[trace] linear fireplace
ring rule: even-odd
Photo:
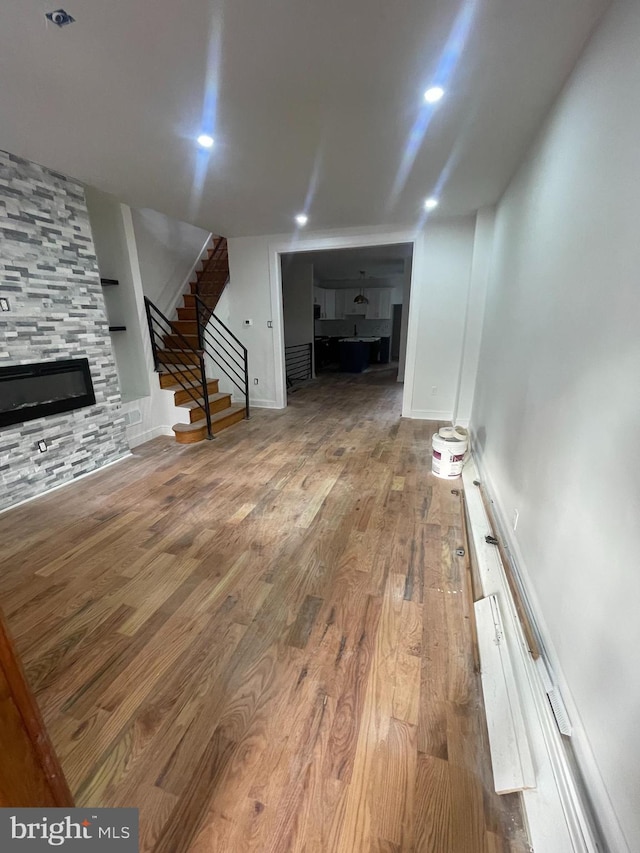
[[[95,397],[88,360],[84,358],[55,361],[0,367],[0,427],[23,422],[50,415],[77,409],[95,404]]]

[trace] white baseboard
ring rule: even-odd
[[[11,505],[0,510],[0,514],[13,510],[23,505],[48,495],[65,487],[76,483],[81,480],[100,472],[111,466],[131,457],[132,453],[127,453],[122,456],[95,469],[95,470],[79,475],[46,490],[38,494],[25,499]]]
[[[160,425],[144,431],[134,436],[128,436],[129,445],[132,448],[136,447],[159,436],[173,436],[174,434],[170,426]],[[127,431],[134,428],[128,427]]]
[[[617,853],[630,853],[611,804],[580,721],[580,716],[561,672],[539,608],[521,554],[504,521],[504,513],[495,498],[496,492],[479,454],[475,453],[463,472],[467,505],[477,503],[477,530],[469,530],[479,557],[495,561],[482,583],[485,596],[497,590],[510,617],[511,649],[514,661],[518,666],[521,696],[528,720],[528,727],[535,750],[535,760],[539,782],[536,790],[523,792],[523,800],[535,850],[583,853],[611,850]],[[493,506],[499,534],[514,559],[517,576],[536,633],[540,639],[545,665],[561,693],[573,728],[571,742],[588,794],[583,789],[582,782],[575,775],[567,749],[559,732],[549,703],[541,670],[528,652],[510,591],[495,547],[484,543],[484,535],[490,528],[474,479],[480,479]],[[549,836],[548,831],[563,832],[548,819],[554,811],[562,816],[567,838],[558,843],[556,836]]]
[[[413,419],[443,421],[451,421],[453,412],[450,410],[441,411],[435,410],[431,410],[411,409],[409,414],[403,416]]]
[[[276,401],[272,400],[258,400],[250,399],[250,407],[272,409],[278,409],[282,410],[287,407],[279,406]]]
[[[562,697],[572,726],[571,747],[575,756],[594,813],[591,817],[596,821],[605,845],[593,849],[615,851],[615,853],[631,853],[598,767],[588,738],[582,723],[581,716],[565,677],[553,644],[524,559],[517,540],[511,535],[510,527],[505,521],[506,515],[497,497],[498,492],[478,448],[478,443],[473,435],[474,457],[480,478],[491,501],[501,537],[516,566],[518,578],[527,607],[540,640],[546,665]],[[559,759],[567,760],[563,743],[558,738],[555,723],[551,717],[553,728],[551,749],[563,751]],[[570,795],[581,798],[575,778],[568,787]],[[550,711],[547,703],[545,710]]]

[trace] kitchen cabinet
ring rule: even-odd
[[[391,319],[391,298],[392,288],[377,288],[375,289],[369,289],[365,290],[365,294],[369,301],[366,307],[366,319],[373,319],[378,320],[387,319]]]
[[[348,288],[341,291],[344,296],[344,312],[343,316],[347,317],[348,316],[354,315],[365,316],[367,306],[364,304],[359,304],[354,302],[355,297],[360,293],[359,289]]]
[[[367,319],[382,320],[391,319],[392,311],[391,296],[392,288],[364,288],[364,295],[369,300],[368,304],[355,303],[354,299],[361,293],[360,289],[353,288],[333,290],[314,287],[314,302],[320,306],[320,319],[341,319],[352,316],[363,316]]]
[[[369,366],[370,360],[370,344],[362,340],[353,338],[355,339],[342,339],[339,344],[340,348],[340,369],[342,372],[355,373],[361,373]]]
[[[317,319],[336,319],[336,291],[332,289],[319,288],[314,286],[314,304],[320,306],[320,317]]]
[[[325,299],[325,315],[324,319],[336,319],[336,291],[332,289],[324,289]]]

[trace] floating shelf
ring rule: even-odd
[[[110,332],[122,331],[126,331],[127,327],[123,325],[121,326],[110,326],[108,327]]]
[[[102,286],[115,286],[119,285],[119,281],[115,279],[103,278],[101,278],[100,281]]]

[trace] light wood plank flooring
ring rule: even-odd
[[[528,850],[517,795],[499,797],[493,793],[479,678],[474,669],[463,561],[454,552],[462,543],[460,498],[430,474],[429,438],[436,424],[400,419],[400,388],[391,371],[380,370],[357,377],[328,376],[295,391],[285,412],[263,411],[212,441],[184,448],[163,437],[135,450],[133,457],[83,481],[0,516],[0,598],[78,805],[140,807],[142,850],[163,853],[234,851],[337,853],[428,851],[435,853],[519,853]]]

